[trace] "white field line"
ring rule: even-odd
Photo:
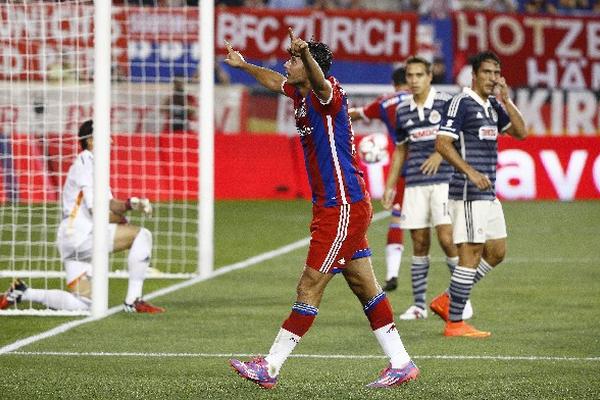
[[[196,277],[158,290],[144,296],[145,299],[150,300],[196,284],[216,277],[233,271],[246,268],[288,253],[308,245],[311,238],[307,237],[305,238],[271,251],[266,252],[237,263],[232,264],[215,270],[209,277]],[[119,305],[109,309],[105,315],[101,317],[88,317],[81,319],[68,322],[47,331],[25,338],[4,346],[0,348],[0,355],[13,352],[23,347],[42,340],[61,334],[81,325],[100,320],[117,313],[123,308]],[[373,221],[377,221],[389,215],[388,211],[382,211],[374,215]]]
[[[128,352],[70,352],[34,351],[30,352],[24,351],[11,352],[11,355],[28,356],[54,356],[77,357],[130,357],[163,358],[204,358],[253,357],[253,354],[213,353],[150,353]],[[416,355],[411,358],[418,359],[457,360],[476,360],[499,361],[555,361],[592,362],[600,362],[600,357],[577,357],[555,356],[503,356],[449,355]],[[353,355],[331,354],[294,354],[289,357],[296,358],[321,359],[385,359],[387,356],[379,355]]]

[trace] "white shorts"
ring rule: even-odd
[[[83,234],[84,238],[75,231],[69,228],[67,220],[63,220],[59,227],[57,235],[57,245],[62,261],[69,260],[91,262],[93,245],[93,231],[85,234]],[[117,224],[108,224],[107,241],[109,253],[113,251]]]
[[[405,188],[400,225],[404,229],[420,229],[451,224],[451,220],[448,208],[448,183],[437,184],[407,187]]]
[[[461,200],[449,200],[449,208],[453,226],[453,239],[455,244],[464,243],[484,243],[488,240],[506,238],[507,234],[505,220],[501,204],[497,198],[493,200],[463,201]]]

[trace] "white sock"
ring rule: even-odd
[[[66,291],[55,289],[38,289],[28,288],[24,293],[22,297],[22,301],[29,301],[44,304],[46,307],[59,310],[67,310],[71,311],[80,310],[88,310],[91,304],[90,300],[83,297],[80,297]]]
[[[458,256],[454,257],[446,257],[446,262],[451,276],[453,273],[455,268],[458,264],[459,258]]]
[[[129,274],[128,287],[125,303],[129,304],[133,304],[136,299],[141,297],[146,272],[150,263],[151,252],[152,248],[152,234],[147,228],[142,228],[134,240],[128,255],[128,270]]]
[[[265,357],[265,358],[269,365],[269,375],[273,377],[277,376],[283,364],[292,352],[301,339],[301,337],[281,328],[272,345],[269,351],[269,355]]]
[[[400,268],[402,254],[405,247],[401,244],[394,243],[392,244],[387,244],[386,247],[386,267],[387,265],[386,281],[392,279],[390,278],[398,277]]]
[[[402,368],[412,360],[406,351],[394,322],[391,323],[373,331],[384,353],[389,357],[392,368]]]

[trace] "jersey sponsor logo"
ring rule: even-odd
[[[441,120],[441,114],[436,110],[432,110],[429,116],[429,122],[433,124],[438,124]]]
[[[454,121],[453,119],[449,119],[446,121],[446,125],[444,126],[448,127],[452,127]]]
[[[483,126],[479,128],[479,139],[482,140],[496,140],[498,135],[498,130],[496,126]]]
[[[435,125],[436,126],[431,126],[422,128],[412,129],[409,134],[411,141],[416,142],[422,141],[435,140],[436,136],[439,126]]]

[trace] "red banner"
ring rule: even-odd
[[[559,200],[600,199],[600,138],[528,138],[524,142],[501,136],[496,185],[497,195],[503,199],[535,200],[542,199]],[[278,135],[215,135],[215,196],[219,199],[280,199],[311,198],[301,148],[297,138]],[[174,201],[197,200],[198,182],[198,143],[196,134],[183,134],[153,135],[113,135],[111,184],[116,197],[144,196],[156,201]],[[57,136],[45,145],[27,135],[14,135],[10,137],[0,136],[0,156],[6,160],[0,167],[0,202],[9,201],[28,203],[54,201],[59,198],[59,189],[77,149],[74,137]],[[381,194],[388,164],[387,160],[380,163],[364,166],[370,193],[377,199]]]
[[[246,56],[252,58],[267,59],[271,57],[284,58],[289,57],[286,50],[289,45],[288,27],[292,28],[297,36],[308,39],[313,38],[329,45],[338,60],[349,60],[388,62],[404,60],[414,52],[418,19],[416,14],[371,12],[367,11],[327,11],[317,12],[310,10],[277,10],[228,8],[218,10],[215,25],[215,40],[218,51],[225,53],[224,40],[228,41]]]
[[[557,199],[562,200],[585,199],[600,199],[600,139],[583,137],[571,138],[527,138],[524,142],[509,138],[501,138],[499,143],[500,149],[499,153],[496,188],[500,198],[533,200],[538,199]]]
[[[503,62],[502,72],[511,86],[522,86],[573,89],[587,89],[600,90],[600,20],[596,17],[576,17],[541,15],[498,14],[475,12],[458,12],[453,15],[454,33],[455,77],[468,61],[467,57],[485,49],[489,49],[497,53]]]

